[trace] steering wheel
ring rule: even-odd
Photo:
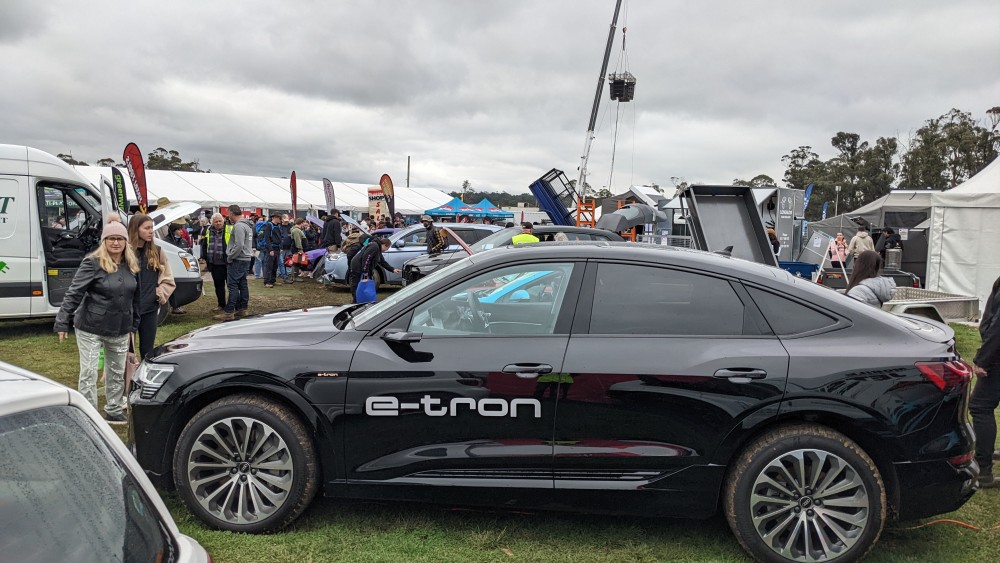
[[[478,300],[474,295],[474,291],[470,290],[467,293],[467,298],[473,324],[478,324],[480,328],[487,332],[489,331],[489,323],[485,313],[483,311]]]

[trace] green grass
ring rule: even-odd
[[[689,521],[566,514],[475,511],[419,504],[402,505],[318,499],[293,526],[279,534],[254,536],[209,530],[196,520],[173,493],[163,495],[181,530],[201,542],[218,563],[342,561],[535,561],[558,562],[648,561],[749,562],[720,516],[704,521]],[[1000,530],[977,532],[949,524],[937,524],[914,530],[916,522],[889,524],[868,562],[1000,561]],[[78,373],[77,349],[72,339],[60,345],[49,321],[0,322],[0,358],[75,387]],[[251,312],[258,313],[299,307],[338,304],[350,301],[346,290],[327,290],[312,282],[264,289],[259,281],[251,281]],[[189,314],[173,317],[158,331],[158,344],[212,323],[210,309],[216,303],[209,282],[206,296],[188,307]],[[938,517],[956,519],[984,528],[1000,525],[1000,490],[979,492],[960,511]],[[955,324],[959,353],[970,360],[980,342],[977,330]]]

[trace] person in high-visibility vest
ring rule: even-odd
[[[230,239],[233,225],[227,224],[221,213],[215,213],[211,219],[211,225],[206,231],[202,240],[202,249],[201,254],[204,258],[212,277],[218,306],[212,310],[220,313],[224,308],[227,301],[226,291],[227,267],[226,249]]]
[[[533,225],[529,222],[524,222],[522,225],[522,230],[521,234],[515,235],[512,239],[512,244],[516,245],[519,244],[535,243],[540,242],[539,238],[533,234]]]

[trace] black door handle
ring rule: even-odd
[[[540,375],[547,374],[552,372],[552,366],[547,364],[526,363],[524,364],[509,364],[502,369],[502,373],[512,373],[520,378],[529,379],[534,378]]]
[[[740,379],[753,380],[766,378],[767,374],[766,370],[751,368],[730,368],[726,369],[720,369],[715,372],[713,376],[716,378],[725,379]]]

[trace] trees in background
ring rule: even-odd
[[[953,109],[938,118],[929,120],[910,137],[905,150],[901,153],[900,143],[896,138],[880,137],[872,143],[862,140],[857,133],[839,132],[831,138],[831,145],[838,153],[828,160],[821,160],[811,146],[799,146],[781,158],[786,168],[783,178],[786,187],[804,190],[810,184],[814,185],[811,201],[820,202],[806,209],[805,215],[809,221],[821,218],[822,201],[836,202],[840,211],[856,209],[885,195],[894,188],[919,189],[944,189],[953,187],[974,175],[997,157],[1000,146],[1000,106],[987,111],[986,120],[977,123],[970,113]]]
[[[995,107],[987,112],[987,126],[974,120],[971,113],[953,109],[938,118],[928,120],[909,138],[909,148],[902,158],[901,185],[917,188],[945,189],[954,187],[976,173],[997,157],[1000,140],[997,129],[1000,118],[1000,107]]]

